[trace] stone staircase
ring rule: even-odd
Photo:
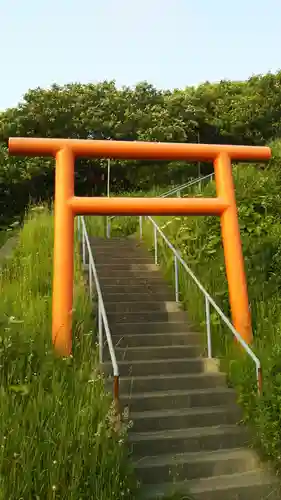
[[[155,499],[179,491],[183,494],[175,498],[202,500],[248,500],[253,496],[258,500],[276,500],[280,498],[280,491],[276,479],[261,465],[255,452],[248,448],[249,434],[247,428],[237,425],[242,413],[236,402],[236,393],[226,385],[225,375],[219,371],[217,361],[204,358],[205,340],[191,325],[186,314],[174,300],[173,290],[169,287],[145,247],[131,238],[126,239],[114,238],[108,240],[91,237],[91,243],[102,291],[121,376],[120,383],[121,401],[123,408],[128,408],[133,425],[129,435],[133,461],[137,476],[142,483],[141,494],[145,498]],[[109,353],[105,351],[104,371],[108,374],[112,373]]]

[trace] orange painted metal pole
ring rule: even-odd
[[[221,215],[228,206],[228,204],[225,199],[215,198],[129,198],[117,197],[113,198],[91,197],[73,197],[68,202],[76,215],[81,214],[106,215],[162,215],[160,214],[171,215],[175,214],[182,215],[188,214],[191,215]]]
[[[237,160],[241,161],[250,160],[268,160],[271,156],[271,151],[269,147],[252,146],[205,144],[175,143],[148,142],[136,141],[80,140],[76,139],[26,138],[9,138],[9,153],[25,155],[54,155],[61,149],[65,147],[70,148],[75,156],[83,157],[98,157],[96,158],[108,157],[117,159],[178,160],[190,160],[213,161],[222,152],[227,153],[232,160]]]
[[[251,343],[252,337],[251,316],[249,306],[247,287],[241,241],[236,203],[231,161],[227,154],[221,153],[214,162],[217,196],[224,199],[228,203],[228,207],[221,216],[221,229],[227,278],[228,282],[229,296],[233,325],[247,343]]]
[[[54,250],[53,265],[54,271],[53,275],[52,326],[52,335],[53,343],[57,352],[63,356],[67,356],[71,354],[72,346],[72,319],[73,297],[73,269],[74,261],[73,257],[74,235],[74,217],[72,209],[67,202],[74,194],[74,158],[70,149],[66,148],[59,151],[56,155],[55,199],[54,212]]]

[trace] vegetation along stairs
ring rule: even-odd
[[[129,438],[136,475],[143,485],[141,491],[145,498],[157,498],[178,490],[186,493],[183,498],[199,500],[248,500],[253,495],[258,499],[275,500],[280,497],[276,480],[260,462],[255,452],[248,447],[249,431],[237,423],[241,418],[241,411],[237,404],[235,391],[227,387],[225,376],[220,370],[216,360],[204,358],[204,347],[200,333],[195,331],[186,314],[174,300],[174,294],[143,244],[132,238],[90,238],[91,245],[120,372],[120,389],[122,408],[127,408],[133,425],[129,432]],[[112,367],[108,353],[105,349],[104,356],[104,371],[110,376]]]

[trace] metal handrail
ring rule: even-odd
[[[161,197],[167,197],[173,194],[177,194],[179,197],[179,193],[183,190],[191,186],[206,180],[210,178],[212,181],[214,174],[212,173],[205,176],[201,177],[198,178],[176,187],[158,196]]]
[[[104,329],[106,338],[109,349],[110,356],[113,369],[114,385],[113,391],[115,400],[118,404],[119,398],[119,371],[114,348],[110,331],[106,312],[97,272],[93,256],[85,221],[83,216],[78,216],[78,231],[79,239],[82,239],[82,260],[84,267],[86,264],[86,251],[87,249],[89,263],[88,267],[89,273],[89,289],[90,299],[92,299],[93,293],[93,278],[94,278],[97,297],[98,299],[98,333],[99,359],[101,364],[103,361],[103,327]],[[81,226],[82,228],[82,238],[80,238],[81,234]]]
[[[185,270],[193,280],[205,298],[206,323],[207,335],[208,357],[212,359],[212,345],[211,332],[210,309],[211,304],[223,321],[254,362],[256,366],[256,374],[258,393],[261,394],[262,386],[262,375],[261,362],[231,323],[227,317],[206,290],[201,283],[196,277],[187,264],[182,258],[179,253],[171,243],[156,223],[150,216],[146,216],[145,218],[150,221],[154,229],[154,246],[155,264],[158,264],[157,233],[158,232],[174,255],[175,287],[175,294],[176,302],[179,302],[179,283],[178,264],[181,263]],[[160,197],[166,197],[175,193],[179,194],[180,191],[186,188],[209,178],[212,180],[214,173],[202,177],[171,190],[159,196]],[[140,234],[140,238],[142,238],[143,230],[143,217],[139,216]],[[107,232],[107,237],[110,238],[110,225],[108,217]],[[114,216],[109,218],[111,219],[115,217]]]
[[[167,197],[171,195],[176,193],[178,197],[179,196],[180,196],[181,191],[189,187],[198,183],[199,184],[203,181],[207,179],[213,180],[214,172],[203,177],[200,177],[194,180],[188,182],[179,186],[157,196],[158,197]],[[111,220],[115,218],[117,216],[113,215],[111,216],[107,216],[106,221],[106,237],[110,239],[111,227]]]
[[[252,359],[256,366],[256,374],[258,393],[261,394],[262,384],[261,362],[251,349],[246,343],[227,317],[206,290],[177,251],[157,224],[150,216],[145,216],[151,223],[154,229],[154,254],[155,264],[158,265],[158,254],[157,233],[161,236],[174,255],[175,288],[175,294],[176,302],[179,302],[179,281],[178,264],[180,263],[193,280],[205,298],[206,323],[208,351],[208,357],[212,358],[211,322],[210,319],[210,306],[211,304],[218,314],[247,353]],[[140,238],[142,238],[142,216],[139,217],[140,227]]]

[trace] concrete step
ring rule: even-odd
[[[107,248],[105,249],[94,249],[92,253],[93,253],[94,260],[96,264],[104,264],[114,262],[114,260],[118,256],[120,262],[137,262],[141,259],[147,258],[147,253],[142,250],[127,249],[111,248]],[[154,263],[153,259],[149,257],[150,263]]]
[[[147,254],[142,251],[136,251],[132,249],[128,249],[110,248],[104,249],[94,249],[92,253],[93,253],[94,261],[96,265],[111,265],[117,262],[116,258],[118,257],[119,263],[130,264],[128,263],[138,262],[142,259],[147,258]],[[150,264],[155,263],[149,256],[149,260],[145,263]]]
[[[121,301],[128,302],[132,303],[132,302],[136,303],[140,302],[149,304],[152,299],[156,302],[169,301],[173,301],[175,297],[175,294],[171,287],[169,290],[165,285],[165,291],[161,287],[159,291],[155,293],[151,291],[141,288],[141,291],[136,293],[128,291],[128,287],[119,287],[117,288],[123,290],[123,292],[115,292],[115,287],[103,287],[103,296],[105,303],[112,303]],[[130,291],[132,288],[130,286]]]
[[[144,246],[140,246],[135,244],[130,243],[127,245],[122,245],[122,247],[120,251],[119,250],[119,244],[117,248],[116,245],[107,246],[108,251],[112,249],[113,255],[113,259],[114,257],[116,258],[120,256],[121,259],[125,258],[124,257],[124,252],[129,251],[134,252],[134,260],[138,258],[150,259],[151,262],[154,263],[154,256],[149,252],[147,250]],[[96,247],[92,250],[99,250],[99,247]],[[116,249],[118,250],[118,254],[116,253]],[[115,249],[115,254],[114,252]]]
[[[129,239],[125,237],[114,237],[106,238],[93,236],[89,236],[89,240],[94,249],[99,248],[109,248],[111,247],[116,248],[116,244],[118,244],[118,248],[129,247],[134,247],[139,248],[142,243],[133,238]]]
[[[120,387],[122,404],[130,407],[124,415],[133,420],[133,427],[129,434],[137,475],[148,486],[150,498],[156,499],[156,493],[171,492],[173,479],[177,480],[176,489],[186,492],[185,498],[189,498],[189,491],[195,500],[247,500],[254,494],[258,500],[269,496],[271,500],[276,500],[281,497],[273,489],[272,483],[259,468],[255,454],[245,448],[249,440],[249,434],[245,427],[234,425],[242,418],[242,410],[236,403],[235,391],[226,388],[224,374],[219,373],[219,361],[199,357],[202,335],[196,332],[187,315],[175,302],[174,289],[166,283],[159,267],[154,264],[153,258],[142,243],[133,238],[91,238],[96,265],[114,342],[121,376]],[[112,374],[111,360],[103,364],[104,372]]]
[[[201,479],[200,481],[196,480],[190,481],[188,485],[191,493],[196,500],[232,500],[236,499],[241,500],[249,500],[250,497],[260,500],[275,500],[280,499],[281,490],[279,481],[271,475],[266,473],[263,469],[259,469],[253,471],[222,476],[217,476],[210,478]]]
[[[163,279],[159,273],[155,273],[152,276],[150,272],[149,275],[140,277],[141,276],[133,276],[117,277],[113,276],[103,277],[99,277],[99,280],[102,287],[108,286],[112,287],[115,286],[125,286],[131,290],[131,286],[136,286],[136,284],[139,288],[144,287],[150,288],[155,287],[161,288],[165,290],[165,283],[163,283]]]
[[[143,361],[119,361],[118,365],[120,372],[120,376],[135,376],[154,375],[177,374],[179,373],[184,374],[199,373],[211,371],[219,371],[218,362],[214,359],[200,358],[191,358],[156,360],[154,360],[152,364],[151,360]],[[106,362],[102,364],[105,375],[112,375],[112,366],[111,362]]]
[[[160,322],[144,322],[132,323],[128,322],[124,323],[117,323],[114,325],[114,329],[112,329],[112,336],[117,335],[124,334],[122,335],[131,334],[144,334],[142,335],[160,333],[164,334],[175,333],[184,333],[188,334],[194,327],[192,324],[186,321],[173,321],[168,322],[164,321]]]
[[[189,428],[173,430],[166,430],[155,432],[147,432],[139,433],[131,432],[129,435],[129,441],[132,454],[136,461],[140,457],[154,456],[164,454],[169,454],[189,452],[210,451],[215,450],[236,448],[246,446],[249,442],[249,438],[248,433],[244,427],[234,426],[222,426],[212,427]]]
[[[121,257],[128,253],[132,253],[134,257],[135,256],[150,256],[146,249],[142,246],[133,241],[129,242],[121,242],[117,244],[112,241],[111,243],[106,242],[105,244],[96,245],[92,245],[92,250],[93,254],[99,254],[107,252],[110,252],[116,255],[116,250],[117,250]]]
[[[202,427],[224,425],[233,425],[241,421],[242,415],[241,407],[229,405],[230,406],[219,406],[211,408],[189,408],[179,409],[150,411],[142,412],[129,412],[129,417],[133,424],[133,432],[149,432],[175,430],[182,428]]]
[[[152,284],[140,283],[136,280],[132,283],[131,283],[129,288],[126,284],[112,284],[103,282],[101,285],[102,292],[105,299],[107,298],[109,294],[114,294],[124,295],[130,293],[131,296],[140,295],[145,296],[148,300],[153,297],[156,301],[156,296],[164,296],[164,300],[174,300],[175,297],[175,293],[172,287],[167,284],[163,284],[163,280],[157,281]]]
[[[117,245],[119,249],[126,248],[132,248],[141,249],[139,248],[145,249],[145,245],[144,245],[143,241],[135,239],[134,237],[126,238],[120,238],[116,237],[112,238],[97,239],[96,237],[90,236],[89,235],[89,240],[91,245],[93,249],[108,248],[116,248]]]
[[[122,348],[129,347],[152,347],[165,345],[170,346],[199,345],[203,338],[202,334],[195,332],[190,332],[186,333],[173,333],[139,334],[135,333],[130,335],[130,334],[123,335],[119,334],[112,335],[113,340],[115,345]]]
[[[158,346],[129,347],[124,348],[116,347],[115,352],[117,361],[140,361],[145,360],[153,362],[154,360],[159,359],[163,360],[171,358],[178,358],[187,357],[185,358],[198,357],[202,352],[202,347],[199,345],[189,345],[171,346]],[[111,358],[108,350],[105,350],[104,355],[104,361],[109,361]]]
[[[171,390],[140,393],[121,394],[121,401],[123,407],[127,406],[131,412],[153,411],[176,408],[178,409],[183,408],[208,407],[234,405],[237,398],[236,392],[230,388],[220,387],[215,388],[185,390]]]
[[[123,236],[121,237],[113,237],[107,238],[103,236],[89,236],[89,241],[90,239],[91,244],[96,245],[106,245],[107,243],[109,244],[113,242],[117,242],[120,243],[130,241],[132,240],[127,240],[127,238]]]
[[[163,282],[163,278],[158,269],[152,270],[154,271],[148,270],[144,270],[124,269],[118,270],[111,268],[108,265],[107,269],[104,269],[103,272],[98,271],[98,276],[100,281],[108,280],[112,281],[114,279],[118,280],[123,279],[138,281],[147,281],[159,279]]]
[[[116,251],[112,256],[108,256],[108,258],[102,259],[100,258],[97,264],[97,268],[99,269],[105,266],[111,266],[117,269],[124,267],[126,269],[131,266],[146,266],[155,265],[153,258],[147,254],[144,256],[134,255],[136,256],[132,259],[129,257],[123,257],[121,252],[121,255],[116,255]],[[158,265],[156,269],[159,269]]]
[[[129,377],[121,378],[120,385],[121,394],[130,394],[133,392],[139,393],[152,391],[153,392],[159,391],[180,390],[191,390],[223,387],[227,387],[225,382],[226,376],[222,373],[200,373],[196,374],[179,374],[164,376],[165,375],[157,376]]]
[[[187,316],[185,311],[178,311],[174,312],[164,311],[145,311],[141,312],[128,312],[124,313],[116,312],[107,312],[107,316],[109,324],[136,323],[147,323],[172,322],[176,322],[183,321],[187,320]]]
[[[162,499],[167,498],[171,495],[179,494],[175,498],[190,500],[248,500],[252,498],[256,500],[280,500],[281,491],[280,486],[280,482],[260,468],[252,471],[227,475],[221,475],[208,478],[196,479],[184,482],[173,483],[169,483],[153,486],[151,485],[144,487],[141,498],[148,500]]]
[[[180,481],[239,473],[243,473],[255,470],[260,466],[260,462],[256,453],[249,449],[243,448],[234,448],[212,451],[207,451],[191,453],[186,453],[171,455],[171,454],[153,457],[144,457],[134,462],[134,468],[137,476],[143,484],[159,484],[175,480]]]
[[[120,313],[133,312],[140,312],[144,311],[149,312],[177,312],[182,310],[180,304],[174,301],[157,301],[153,300],[149,301],[147,300],[142,302],[128,301],[120,301],[112,302],[106,301],[106,309],[107,313],[116,312]]]
[[[134,261],[129,261],[126,263],[120,263],[120,260],[119,264],[110,262],[103,264],[97,264],[96,266],[99,278],[110,276],[114,276],[119,277],[126,276],[135,275],[139,277],[144,277],[152,275],[154,273],[159,273],[159,267],[154,264],[149,263],[143,264],[139,264]]]

